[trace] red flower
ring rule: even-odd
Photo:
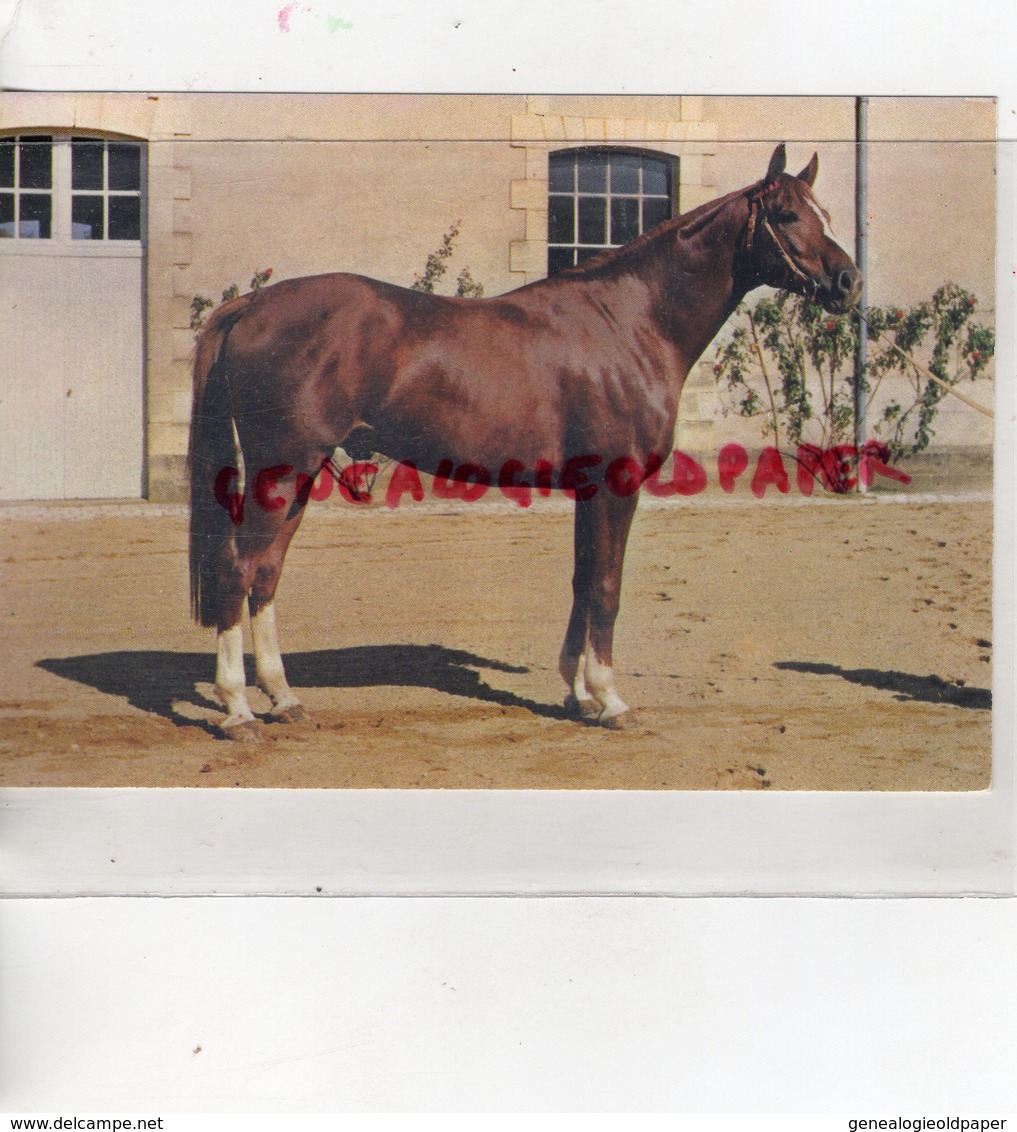
[[[903,310],[897,310],[894,316],[895,320],[900,321],[904,316]]]
[[[825,328],[827,332],[831,332],[835,330],[838,324],[836,320],[831,320],[825,323]]]
[[[976,350],[972,352],[971,357],[973,362],[977,363],[981,358],[980,352]]]
[[[273,268],[269,268],[264,271],[264,277],[267,279],[271,277],[273,273]]]

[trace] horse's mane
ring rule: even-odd
[[[561,272],[573,277],[593,272],[623,257],[627,258],[667,235],[677,233],[684,237],[693,237],[714,220],[716,216],[734,200],[745,195],[748,190],[743,188],[731,192],[720,198],[707,202],[656,226],[620,247],[606,249],[580,264]]]
[[[567,273],[573,277],[594,272],[620,259],[639,253],[642,249],[669,234],[677,234],[684,239],[692,238],[706,228],[732,201],[749,195],[756,186],[749,186],[731,192],[722,197],[705,203],[657,226],[624,245],[616,248],[608,248],[580,264],[568,269]],[[830,225],[830,214],[816,199],[807,183],[793,176],[785,176],[781,179],[784,187],[790,187],[794,196],[798,195],[804,203],[811,203]]]

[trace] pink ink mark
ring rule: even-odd
[[[286,33],[290,32],[290,16],[300,5],[294,0],[294,2],[289,3],[278,12],[278,23],[280,31]]]

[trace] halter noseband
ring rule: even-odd
[[[768,183],[761,183],[749,190],[747,197],[749,204],[749,216],[745,241],[746,254],[751,253],[755,237],[757,222],[761,220],[763,227],[769,235],[782,259],[793,276],[805,284],[807,291],[806,298],[812,299],[818,288],[816,281],[801,270],[779,239],[762,202],[764,197],[781,185],[778,177]]]

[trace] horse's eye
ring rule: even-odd
[[[775,218],[776,222],[780,224],[788,224],[796,222],[800,219],[797,212],[789,210],[779,210]]]

